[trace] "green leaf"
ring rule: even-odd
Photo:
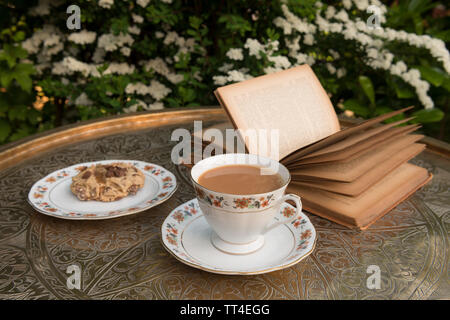
[[[250,31],[252,30],[249,21],[238,15],[228,14],[226,14],[221,16],[218,20],[219,23],[223,23],[225,24],[225,28],[232,32],[239,32],[242,36],[246,33],[244,32]]]
[[[373,85],[371,79],[366,76],[359,76],[359,82],[364,92],[369,99],[372,105],[375,105],[375,94]]]
[[[26,119],[27,115],[27,107],[22,105],[15,105],[11,107],[8,113],[8,116],[11,121],[16,120],[24,121]]]
[[[193,101],[196,97],[196,95],[195,90],[194,90],[190,88],[185,88],[181,86],[178,89],[179,92],[183,101],[185,102],[189,102]]]
[[[415,92],[406,84],[402,81],[399,81],[395,79],[392,82],[394,89],[398,98],[403,99],[410,99],[415,97]]]
[[[370,116],[370,109],[367,107],[361,104],[358,100],[354,99],[349,99],[345,101],[344,100],[343,104],[346,110],[348,110],[352,111],[357,115],[366,118]]]
[[[23,77],[17,77],[16,80],[19,85],[23,90],[27,92],[31,91],[32,85],[32,80],[30,77],[26,76],[21,76]]]
[[[423,33],[423,20],[421,16],[419,15],[414,15],[413,18],[414,25],[415,29],[415,33],[419,35],[422,35]]]
[[[437,108],[432,108],[434,109],[424,109],[417,111],[413,113],[413,116],[415,116],[414,122],[424,123],[437,122],[441,120],[444,116],[444,112]]]
[[[421,66],[417,66],[416,68],[420,71],[421,75],[422,78],[429,82],[433,85],[437,87],[441,86],[443,82],[446,77],[446,75],[443,70],[440,69],[435,67]]]
[[[0,119],[0,142],[4,142],[9,135],[11,131],[11,128],[8,122],[4,119]]]
[[[2,87],[7,88],[13,79],[14,74],[13,74],[10,72],[1,72],[0,75],[0,83]]]
[[[16,64],[16,60],[25,58],[27,55],[27,51],[21,47],[10,44],[4,44],[3,49],[0,53],[0,60],[6,60],[8,64],[9,68],[13,68]]]
[[[408,12],[419,15],[421,12],[427,8],[427,3],[428,5],[429,0],[413,0],[409,2],[408,8]]]
[[[376,116],[388,113],[394,111],[392,108],[384,106],[377,106],[375,112],[375,114]],[[401,120],[405,118],[405,116],[402,112],[402,114],[400,114],[385,120],[384,123],[390,123],[395,122]]]
[[[444,41],[445,42],[449,42],[450,40],[450,30],[441,30],[443,31],[434,32],[429,34],[433,36],[433,37],[438,38]]]
[[[446,78],[443,82],[442,87],[448,91],[449,93],[450,91],[450,77],[446,77]]]
[[[23,126],[19,128],[15,133],[11,135],[10,140],[13,141],[23,138],[27,136],[31,133],[30,130],[30,128],[25,126]]]
[[[19,42],[24,40],[25,38],[25,32],[21,31],[18,31],[18,32],[14,34],[13,38],[14,42]]]

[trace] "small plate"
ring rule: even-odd
[[[29,193],[28,198],[29,203],[38,211],[44,214],[59,218],[78,220],[90,220],[107,219],[119,217],[136,213],[146,210],[159,204],[170,198],[177,188],[176,177],[169,171],[162,167],[155,164],[140,161],[120,160],[107,160],[105,161],[89,162],[74,165],[54,172],[45,177],[34,184]],[[72,181],[72,177],[76,176],[84,166],[90,166],[94,164],[108,164],[115,162],[119,162],[132,164],[142,171],[145,176],[145,180],[144,187],[137,192],[136,195],[131,195],[117,201],[112,202],[90,201],[81,201],[71,192],[70,187]]]
[[[196,199],[192,199],[173,210],[165,220],[162,226],[162,241],[165,248],[178,260],[190,266],[213,273],[242,275],[261,274],[289,267],[299,262],[313,251],[316,239],[316,231],[306,215],[301,212],[301,217],[288,224],[282,225],[264,234],[265,242],[262,248],[255,252],[244,255],[238,255],[228,254],[215,248],[211,242],[212,230],[206,221]],[[283,203],[280,209],[279,217],[275,217],[276,220],[283,217],[286,208],[295,208],[287,203]]]

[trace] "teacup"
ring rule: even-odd
[[[236,254],[248,254],[260,249],[264,244],[264,234],[283,224],[290,223],[299,217],[302,207],[300,196],[284,193],[290,181],[290,175],[286,167],[274,160],[261,156],[249,154],[222,154],[203,159],[193,166],[191,173],[191,177],[200,207],[208,223],[213,231],[211,237],[212,244],[218,249],[227,253]],[[269,192],[258,194],[244,195],[230,194],[209,190],[198,183],[200,176],[205,172],[211,169],[227,165],[237,165],[256,165],[268,171],[272,171],[279,174],[282,180],[282,187]],[[274,219],[280,209],[281,204],[289,199],[295,202],[297,208],[284,214],[287,218],[280,221]]]

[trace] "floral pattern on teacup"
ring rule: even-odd
[[[275,198],[273,193],[265,194],[267,195],[257,197],[249,196],[229,196],[215,195],[211,193],[207,192],[198,186],[194,186],[195,191],[199,199],[204,201],[210,205],[216,207],[225,209],[230,208],[239,210],[240,209],[257,209],[269,207],[273,202]]]

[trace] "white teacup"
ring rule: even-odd
[[[253,252],[261,248],[264,244],[264,234],[280,225],[292,222],[300,215],[302,208],[300,197],[293,194],[284,194],[290,179],[289,171],[280,163],[268,158],[250,154],[223,154],[204,159],[193,166],[191,173],[191,177],[200,207],[208,223],[213,230],[211,241],[216,248],[227,253],[238,254],[245,254]],[[260,194],[244,195],[227,194],[210,190],[200,185],[198,181],[203,173],[211,169],[227,165],[242,165],[242,164],[258,166],[279,174],[284,184],[279,189]],[[281,204],[287,200],[293,200],[296,205],[296,209],[286,213],[287,218],[280,221],[274,222],[275,215],[279,212]]]

